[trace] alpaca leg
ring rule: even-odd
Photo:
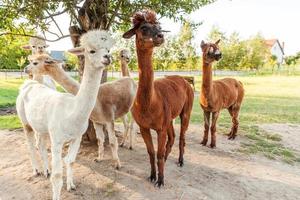
[[[118,145],[119,147],[117,137],[115,136],[114,127],[114,122],[110,122],[112,123],[107,123],[107,128],[109,140],[112,152],[112,156],[115,163],[115,168],[118,169],[121,167],[121,166],[118,154]]]
[[[45,134],[39,134],[38,139],[38,146],[37,144],[39,151],[39,152],[42,158],[43,162],[43,173],[46,178],[50,177],[50,172],[48,162],[48,155],[46,145],[46,141],[47,135]]]
[[[51,179],[53,195],[53,200],[59,200],[60,198],[61,190],[63,183],[62,177],[63,173],[62,156],[62,150],[63,144],[59,142],[53,142],[53,140],[51,145],[52,161],[52,170]]]
[[[127,139],[128,135],[129,128],[128,124],[128,120],[127,115],[125,115],[122,117],[122,121],[124,126],[124,131],[122,141],[120,145],[122,147],[123,147]]]
[[[29,125],[23,125],[24,130],[26,137],[29,148],[31,162],[33,170],[33,175],[36,176],[40,175],[38,164],[37,158],[37,154],[35,145],[36,143],[35,134],[32,129]]]
[[[173,125],[173,120],[170,124],[169,128],[167,129],[168,139],[166,146],[165,161],[167,160],[169,153],[170,153],[175,140],[175,133]]]
[[[140,127],[140,131],[145,144],[146,144],[147,150],[149,156],[151,167],[151,173],[149,179],[151,182],[155,182],[156,180],[156,174],[155,157],[155,152],[153,143],[152,138],[150,131],[150,129]]]
[[[133,143],[134,143],[136,138],[135,137],[136,135],[134,131],[133,133],[133,130],[134,120],[132,116],[131,119],[128,132],[129,132],[129,143],[130,141],[129,149],[132,150],[133,148]]]
[[[206,111],[204,111],[204,132],[203,139],[201,143],[204,146],[206,146],[208,139],[209,130],[210,124],[210,112]]]
[[[105,137],[103,129],[104,126],[102,124],[94,123],[94,127],[95,129],[96,135],[98,142],[98,156],[95,160],[96,162],[100,162],[103,159],[104,155],[104,148],[103,144],[104,144]]]
[[[166,145],[166,141],[167,131],[159,131],[161,132],[156,132],[158,133],[157,144],[158,145],[157,156],[158,174],[158,179],[156,183],[154,184],[157,185],[158,187],[162,187],[160,186],[164,185],[164,167],[165,159]]]
[[[181,126],[179,142],[179,153],[178,164],[181,168],[184,164],[184,160],[183,158],[185,143],[185,132],[187,131],[189,124],[190,116],[192,108],[193,102],[193,98],[191,102],[186,103],[180,115],[181,122]]]
[[[240,108],[239,107],[235,107],[233,106],[228,109],[228,110],[232,118],[232,127],[230,133],[228,135],[228,139],[230,140],[234,140],[236,136],[239,124],[238,117],[239,112]]]
[[[212,113],[212,117],[211,132],[211,142],[210,146],[211,148],[215,148],[216,146],[216,126],[217,120],[219,116],[219,112],[214,112]]]
[[[72,141],[69,145],[68,153],[66,157],[64,159],[65,165],[66,163],[67,179],[67,191],[75,190],[76,188],[73,182],[73,175],[72,166],[76,158],[78,151],[80,147],[81,137],[80,137],[75,140]]]

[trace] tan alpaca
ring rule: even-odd
[[[32,80],[28,80],[21,86],[19,95],[17,99],[16,106],[17,110],[25,131],[30,149],[31,157],[34,173],[38,173],[38,168],[35,155],[36,148],[34,148],[35,134],[40,141],[39,142],[44,163],[47,162],[47,153],[44,139],[49,133],[51,142],[52,164],[52,172],[51,179],[53,195],[53,200],[59,200],[63,182],[62,178],[63,174],[62,152],[63,146],[66,142],[69,142],[69,149],[68,153],[64,159],[66,165],[67,185],[67,190],[69,191],[76,188],[73,182],[72,166],[76,158],[77,153],[79,149],[82,136],[87,129],[88,125],[88,120],[94,107],[96,102],[103,70],[111,62],[109,53],[110,49],[113,45],[113,41],[109,33],[105,31],[94,30],[88,32],[81,37],[81,43],[82,47],[74,48],[71,52],[85,56],[85,66],[81,84],[76,96],[66,93],[61,93],[51,89],[42,84]],[[36,66],[41,65],[51,66],[55,62],[50,59],[46,59],[50,56],[46,55],[37,55],[31,56],[31,61],[30,65]],[[46,170],[44,171],[48,172],[48,165]]]
[[[130,73],[129,71],[128,64],[130,63],[131,55],[129,50],[127,49],[122,49],[120,52],[119,56],[121,67],[122,76],[124,77],[126,76],[130,77]]]

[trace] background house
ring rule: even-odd
[[[271,39],[269,40],[265,40],[266,45],[269,47],[270,51],[271,54],[275,56],[276,56],[277,60],[277,64],[279,65],[283,64],[284,60],[284,41],[281,45],[278,39]]]
[[[64,51],[60,51],[52,50],[50,54],[52,58],[62,61],[66,61],[65,52]]]

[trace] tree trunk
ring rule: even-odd
[[[108,6],[108,0],[86,0],[81,8],[78,12],[78,22],[81,27],[73,26],[69,27],[69,30],[71,37],[72,42],[74,47],[80,46],[80,36],[84,33],[90,30],[97,29],[102,29],[106,30],[110,28],[109,27],[107,16]],[[85,134],[88,140],[92,142],[97,142],[94,126],[93,128],[93,123],[89,120],[89,126]],[[82,77],[84,69],[84,56],[78,56],[79,61],[79,65],[78,69],[80,77],[80,82]],[[101,83],[107,82],[107,70],[104,70],[101,79]]]

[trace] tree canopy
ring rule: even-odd
[[[70,17],[70,26],[75,26],[78,33],[86,32],[91,29],[100,28],[105,29],[121,30],[130,27],[130,18],[133,13],[141,9],[148,8],[155,10],[160,17],[165,17],[179,21],[183,21],[186,14],[188,14],[204,5],[214,2],[216,0],[184,0],[180,1],[166,0],[151,0],[147,1],[137,0],[66,0],[59,1],[53,0],[28,0],[24,1],[16,0],[2,0],[0,3],[0,29],[2,33],[27,34],[24,30],[30,28],[35,31],[38,27],[42,31],[49,32],[49,25],[54,24],[57,28],[57,32],[51,32],[52,35],[56,36],[56,40],[66,37],[56,21],[57,17],[63,14],[68,14]]]

